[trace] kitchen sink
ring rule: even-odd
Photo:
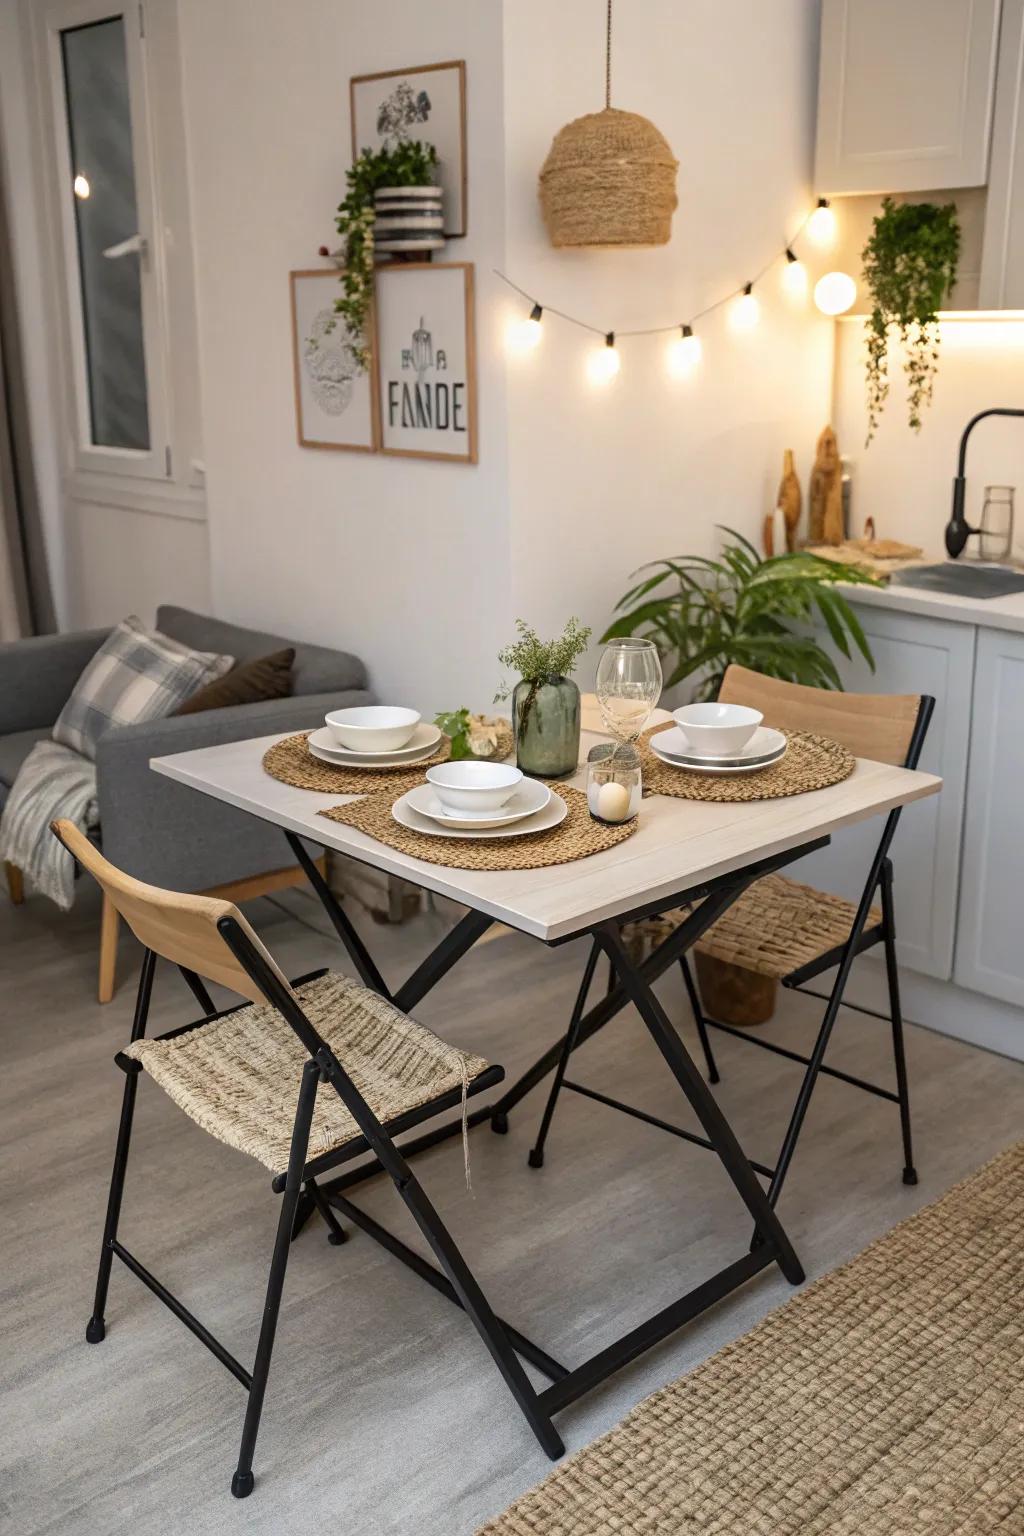
[[[949,561],[933,565],[909,567],[894,575],[893,580],[900,585],[931,591],[951,593],[981,599],[989,599],[1024,592],[1024,572],[1004,565],[988,564],[975,564]]]

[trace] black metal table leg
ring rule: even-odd
[[[362,982],[368,987],[390,1000],[391,994],[368,950],[299,837],[287,830],[285,836],[288,844],[310,882],[353,963]]]
[[[719,1106],[656,997],[632,965],[615,924],[609,923],[598,930],[598,937],[666,1062],[690,1103],[725,1169],[762,1233],[774,1250],[783,1274],[793,1284],[803,1283],[804,1272],[774,1209]]]

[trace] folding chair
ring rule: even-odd
[[[898,807],[887,818],[857,904],[773,873],[752,884],[697,941],[696,951],[761,975],[776,977],[784,986],[819,998],[827,1004],[811,1054],[803,1055],[764,1038],[759,1031],[724,1024],[706,1014],[685,953],[679,958],[683,979],[705,1057],[709,1082],[721,1080],[708,1032],[715,1029],[804,1065],[805,1070],[778,1158],[772,1167],[753,1166],[768,1179],[768,1200],[777,1201],[790,1166],[818,1076],[821,1072],[899,1105],[903,1150],[903,1182],[916,1185],[895,940],[892,861],[888,853],[901,815]],[[931,696],[871,695],[828,691],[785,682],[733,665],[727,670],[718,698],[724,702],[741,703],[761,710],[768,724],[790,731],[814,731],[839,741],[857,756],[913,769],[917,766],[935,703]],[[880,943],[884,949],[896,1084],[896,1092],[823,1063],[840,1005],[874,1017],[886,1017],[843,1000],[855,956]],[[583,1012],[596,958],[591,954],[529,1162],[533,1168],[543,1166],[545,1142],[560,1092],[565,1087],[679,1135],[680,1129],[565,1078],[574,1043],[574,1024]],[[839,970],[828,994],[812,991],[806,984],[836,966]],[[643,941],[643,921],[624,940]],[[681,922],[684,912],[655,919],[663,927],[667,919]]]
[[[126,1078],[92,1315],[85,1334],[90,1344],[103,1341],[108,1287],[115,1255],[146,1285],[249,1391],[232,1492],[241,1499],[254,1489],[252,1465],[271,1359],[290,1245],[306,1206],[320,1211],[336,1244],[346,1237],[316,1179],[328,1169],[367,1151],[376,1155],[438,1261],[439,1271],[344,1201],[349,1213],[468,1314],[545,1452],[554,1459],[565,1449],[519,1359],[520,1353],[552,1378],[566,1371],[498,1317],[392,1137],[502,1081],[504,1070],[446,1044],[377,993],[337,973],[322,970],[289,983],[239,910],[227,900],[168,892],[132,879],[110,864],[71,822],[54,822],[53,833],[94,877],[145,948],[130,1044],[114,1058]],[[144,1070],[204,1130],[270,1168],[281,1204],[254,1367],[251,1374],[119,1240],[118,1227],[139,1073]],[[157,956],[176,964],[203,1011],[203,1018],[148,1040],[145,1036]],[[217,1012],[201,978],[226,986],[249,1001]]]

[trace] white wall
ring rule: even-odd
[[[803,0],[776,0],[769,19],[755,0],[697,0],[683,11],[670,0],[620,8],[616,21],[614,101],[652,116],[681,159],[673,243],[656,251],[581,254],[552,251],[540,224],[535,181],[554,132],[571,117],[602,104],[603,8],[592,0],[498,3],[316,0],[286,7],[267,0],[181,0],[181,28],[197,259],[214,606],[225,616],[355,648],[368,658],[378,690],[423,706],[488,703],[499,674],[494,655],[518,613],[550,631],[576,611],[599,632],[634,565],[654,555],[710,549],[716,520],[755,534],[774,496],[784,447],[794,447],[805,480],[827,408],[832,326],[786,305],[773,272],[763,286],[765,322],[755,336],[736,341],[718,316],[705,327],[706,365],[690,386],[664,380],[660,343],[624,343],[622,377],[603,394],[585,384],[581,335],[549,321],[538,353],[505,366],[504,327],[520,307],[490,273],[495,265],[551,303],[620,327],[684,318],[750,275],[775,252],[808,206],[816,67],[816,7]],[[478,468],[317,452],[295,446],[286,275],[330,238],[349,145],[347,81],[351,74],[459,56],[468,64],[470,235],[448,254],[477,263],[481,438]]]
[[[930,557],[944,558],[943,531],[949,516],[959,437],[970,416],[990,406],[1024,407],[1024,316],[942,321],[939,364],[932,405],[925,412],[919,434],[907,427],[905,380],[898,346],[890,366],[891,392],[876,436],[869,448],[864,447],[866,434],[864,325],[860,320],[839,322],[835,385],[835,417],[841,452],[853,460],[852,525],[858,534],[867,515],[874,515],[878,534],[920,545]],[[967,518],[973,525],[979,520],[985,484],[1009,484],[1018,487],[1016,553],[1024,555],[1024,421],[994,420],[981,424],[971,435],[967,463]]]
[[[198,278],[205,442],[214,606],[222,616],[356,651],[368,661],[378,693],[426,709],[489,704],[498,675],[494,655],[508,629],[508,512],[504,385],[491,266],[499,264],[504,235],[501,48],[501,5],[470,0],[436,0],[427,7],[407,0],[307,0],[288,5],[269,0],[181,0],[180,15]],[[476,262],[481,461],[477,467],[303,449],[295,444],[288,269],[317,266],[317,247],[334,241],[333,212],[343,193],[350,141],[348,83],[350,75],[464,57],[468,74],[469,235],[448,245],[448,256]]]
[[[716,521],[756,536],[774,496],[784,448],[792,447],[806,488],[815,439],[827,416],[833,327],[781,296],[776,268],[762,283],[763,325],[740,340],[720,313],[698,327],[706,350],[700,374],[685,384],[663,376],[663,340],[623,341],[623,373],[607,391],[584,380],[585,337],[548,317],[543,346],[529,359],[505,359],[505,324],[523,310],[491,272],[497,266],[549,303],[617,328],[681,321],[750,276],[776,252],[808,207],[816,73],[817,6],[808,0],[646,1],[616,9],[612,100],[652,117],[681,161],[672,243],[658,250],[578,253],[553,251],[540,222],[535,180],[556,130],[603,100],[603,9],[598,0],[436,0],[427,7],[409,0],[177,0],[197,282],[209,546],[203,524],[92,504],[68,510],[68,619],[95,623],[170,596],[233,619],[356,650],[368,659],[378,691],[422,706],[488,705],[500,672],[494,657],[518,613],[551,632],[575,611],[599,633],[634,566],[657,555],[712,549]],[[468,467],[301,449],[295,441],[287,271],[317,264],[316,247],[333,239],[333,216],[349,161],[348,79],[352,74],[449,58],[468,61],[469,233],[446,253],[476,263],[481,463]]]
[[[817,6],[802,0],[687,0],[649,0],[615,9],[611,104],[647,115],[666,137],[679,161],[678,202],[669,245],[641,251],[557,251],[549,245],[537,202],[537,177],[555,132],[572,118],[604,106],[604,8],[593,0],[516,0],[505,11],[505,83],[507,275],[541,300],[606,329],[652,327],[684,320],[755,275],[799,224],[809,205],[817,63]],[[621,341],[622,372],[611,385],[591,386],[583,374],[586,355],[597,340],[549,316],[537,351],[509,364],[513,602],[516,612],[550,630],[576,611],[600,634],[636,565],[659,556],[712,551],[715,523],[729,524],[758,541],[762,517],[773,506],[785,448],[792,447],[805,492],[816,438],[827,419],[833,327],[808,306],[795,307],[781,294],[776,266],[761,283],[762,323],[752,334],[736,337],[722,312],[695,326],[705,345],[701,369],[688,381],[671,380],[664,371],[665,336]],[[521,301],[504,299],[508,314],[526,313]]]

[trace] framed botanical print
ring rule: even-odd
[[[453,61],[351,78],[350,89],[353,161],[364,149],[391,150],[404,141],[417,140],[433,145],[438,155],[440,185],[443,190],[445,238],[464,236],[467,230],[466,111],[465,61]]]
[[[364,368],[357,357],[352,334],[334,306],[341,292],[337,269],[322,269],[290,272],[293,337],[293,369],[298,441],[300,446],[373,452],[379,447],[378,401],[374,367]]]
[[[473,265],[468,263],[398,263],[376,269],[375,360],[378,381],[381,450],[386,453],[477,463],[477,412],[475,366]]]

